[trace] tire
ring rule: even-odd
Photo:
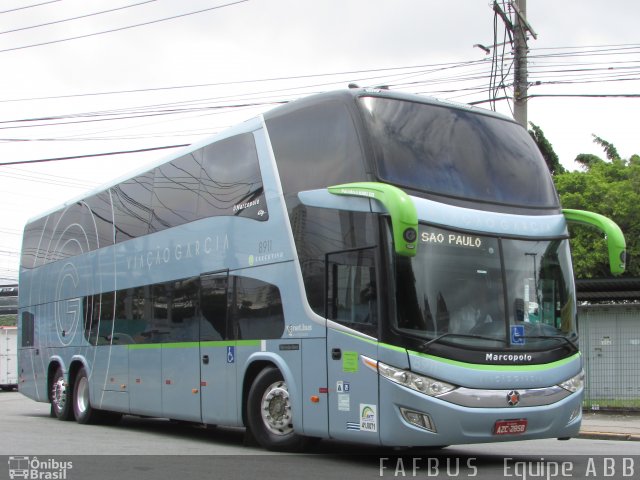
[[[74,381],[73,406],[73,410],[76,421],[81,424],[94,424],[115,425],[121,419],[122,415],[118,413],[95,409],[91,406],[90,395],[90,383],[84,366],[78,372]]]
[[[76,421],[81,424],[87,424],[96,423],[97,417],[97,411],[92,408],[90,400],[90,386],[88,376],[84,367],[82,367],[78,372],[74,381],[73,398],[73,410]]]
[[[60,420],[65,421],[74,419],[72,406],[73,400],[73,394],[71,386],[66,381],[61,367],[58,367],[55,373],[51,384],[50,391],[51,410],[50,415]]]
[[[247,421],[249,429],[259,444],[263,447],[271,450],[292,451],[302,451],[308,444],[308,439],[295,433],[292,424],[293,419],[287,386],[280,371],[272,366],[261,371],[252,383],[247,400]]]

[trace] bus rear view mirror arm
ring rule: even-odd
[[[568,222],[594,226],[604,232],[606,236],[609,258],[610,268],[612,275],[620,275],[625,271],[626,257],[626,244],[624,236],[618,225],[610,219],[602,215],[593,212],[569,209],[563,209],[563,214]]]
[[[356,182],[328,187],[328,191],[335,195],[362,197],[376,200],[382,204],[391,217],[394,245],[396,254],[403,256],[411,257],[416,255],[418,221],[416,208],[409,196],[403,190],[391,185],[378,182]]]

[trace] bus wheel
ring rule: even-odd
[[[90,400],[90,386],[87,374],[84,367],[79,370],[74,383],[73,404],[73,409],[76,421],[79,423],[84,424],[94,423],[96,419],[96,411],[91,407]]]
[[[71,407],[73,395],[69,385],[65,380],[63,372],[61,367],[58,367],[54,376],[51,386],[50,394],[51,406],[51,416],[52,416],[60,420],[71,420],[73,417],[73,411]]]
[[[277,368],[269,367],[261,371],[255,379],[248,394],[247,413],[248,426],[259,444],[265,448],[273,450],[302,450],[306,444],[306,439],[294,432],[292,414],[288,389],[281,373]]]

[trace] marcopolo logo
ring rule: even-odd
[[[38,459],[38,457],[18,456],[10,456],[8,460],[9,476],[11,480],[18,478],[30,480],[65,480],[69,478],[67,472],[74,467],[71,461],[60,461],[52,458],[42,459]]]
[[[506,354],[486,353],[485,360],[495,362],[531,362],[533,358],[531,354]]]

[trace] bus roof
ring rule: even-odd
[[[463,110],[490,116],[511,122],[517,123],[511,118],[493,111],[471,105],[433,97],[394,91],[383,88],[349,88],[312,95],[298,99],[272,109],[262,114],[267,119],[275,118],[296,110],[333,100],[345,102],[353,101],[357,98],[369,96],[387,98],[420,103]]]
[[[357,98],[370,96],[408,101],[469,111],[479,114],[490,116],[514,123],[513,119],[492,111],[470,105],[432,97],[393,91],[383,88],[350,88],[321,93],[304,97],[274,108],[264,113],[196,142],[150,162],[141,167],[118,176],[105,183],[85,192],[28,219],[27,224],[37,220],[115,186],[124,181],[134,177],[212,143],[230,136],[255,130],[262,124],[262,117],[266,120],[277,118],[300,109],[332,101],[338,101],[344,103],[353,103]]]

